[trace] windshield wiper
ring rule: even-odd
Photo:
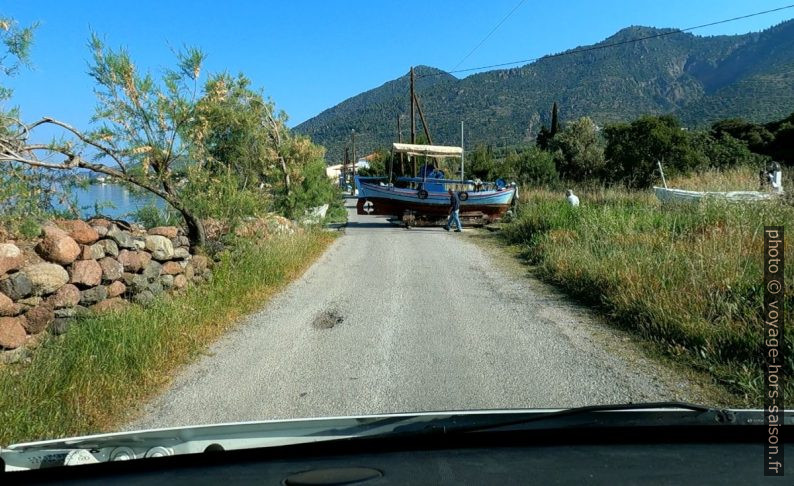
[[[727,409],[719,409],[693,403],[673,401],[595,405],[572,408],[529,416],[492,424],[459,428],[453,431],[457,432],[474,432],[490,430],[543,421],[601,412],[634,411],[653,411],[651,409],[663,409],[667,411],[675,411],[700,412],[695,418],[696,424],[729,424],[736,423],[735,413]],[[663,422],[669,423],[669,419]]]
[[[582,426],[637,425],[702,425],[733,424],[737,423],[735,412],[725,409],[719,409],[698,404],[674,401],[614,404],[587,406],[545,412],[539,411],[525,411],[472,414],[460,414],[448,413],[448,416],[428,421],[408,421],[403,425],[397,425],[391,430],[382,434],[369,434],[361,438],[423,434],[452,434],[487,431],[537,423],[541,423],[545,428],[552,425],[563,427]],[[631,415],[602,413],[600,412],[639,412]],[[572,422],[568,418],[582,418],[587,417],[587,422],[576,421]]]

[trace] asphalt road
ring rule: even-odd
[[[401,229],[376,216],[356,216],[350,200],[351,221],[342,237],[298,280],[210,348],[208,355],[182,370],[169,389],[146,405],[140,418],[126,427],[131,429],[252,420],[440,410],[578,406],[593,404],[694,398],[689,383],[636,353],[620,335],[550,288],[518,272],[506,270],[491,253],[465,234],[448,233],[439,228]]]

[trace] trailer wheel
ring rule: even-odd
[[[429,192],[424,189],[420,189],[418,192],[418,195],[419,199],[424,199],[428,198],[429,194],[427,193]]]
[[[468,200],[469,197],[468,192],[464,191],[460,191],[458,195],[459,195],[459,199],[462,201],[464,201]]]

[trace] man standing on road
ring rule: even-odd
[[[448,220],[444,228],[444,229],[449,232],[451,223],[454,222],[457,228],[455,231],[461,233],[462,227],[459,216],[460,202],[458,195],[450,188],[448,192],[450,196],[450,208]]]

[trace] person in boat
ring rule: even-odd
[[[453,221],[456,225],[456,232],[461,232],[462,228],[459,215],[460,209],[460,201],[458,196],[452,188],[448,188],[448,192],[450,196],[450,207],[449,214],[447,222],[444,227],[445,231],[450,231],[450,226]]]
[[[569,205],[573,207],[578,207],[580,203],[579,198],[572,192],[573,191],[569,189],[567,190],[566,191],[566,199]]]
[[[479,192],[482,191],[483,187],[483,184],[481,180],[477,176],[474,180],[475,192]]]

